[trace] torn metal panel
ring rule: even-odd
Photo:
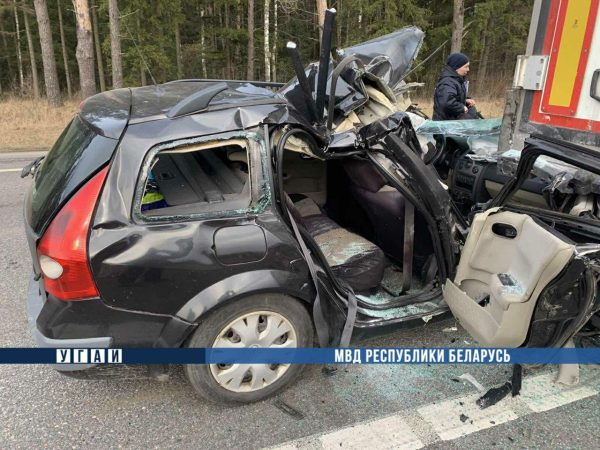
[[[383,81],[394,91],[402,80],[404,75],[409,69],[417,55],[424,37],[424,32],[417,27],[411,26],[387,35],[376,38],[341,51],[341,55],[356,55],[363,61],[367,72],[379,78]]]
[[[336,84],[334,93],[335,111],[341,113],[341,119],[362,106],[373,96],[385,96],[390,103],[396,103],[396,97],[393,91],[401,82],[404,75],[410,67],[417,54],[424,36],[423,32],[416,27],[407,27],[398,31],[349,48],[338,51],[338,59],[341,60],[348,56],[355,55],[363,64],[364,68],[359,68],[359,64],[353,63],[342,70]],[[284,97],[292,108],[296,110],[301,116],[309,118],[311,114],[298,81],[295,77],[278,92]],[[318,68],[316,63],[312,63],[305,69],[306,77],[311,88],[315,93],[317,81]],[[327,95],[326,105],[331,101],[330,96],[332,76],[334,65],[330,64],[326,91]],[[381,97],[377,100],[381,105]],[[381,119],[381,114],[376,116]]]

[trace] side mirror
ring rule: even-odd
[[[595,100],[600,101],[600,69],[596,69],[593,74],[591,83],[590,88],[590,96],[595,99]]]

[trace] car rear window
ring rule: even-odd
[[[41,166],[35,175],[29,205],[26,209],[29,224],[37,234],[41,234],[63,204],[77,189],[84,182],[109,161],[112,154],[118,143],[118,140],[107,138],[99,135],[85,122],[77,115],[63,132],[43,161]]]

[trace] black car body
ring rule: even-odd
[[[321,346],[347,345],[353,329],[355,337],[451,311],[482,344],[492,346],[563,346],[598,308],[596,260],[600,233],[597,220],[508,203],[527,178],[536,156],[547,155],[600,174],[600,158],[587,149],[541,138],[531,138],[523,152],[518,173],[472,222],[459,211],[432,164],[427,165],[408,116],[394,108],[394,92],[417,52],[424,33],[412,27],[340,52],[338,66],[327,63],[328,112],[319,114],[306,93],[306,83],[319,92],[318,66],[312,65],[284,87],[254,82],[183,80],[160,85],[106,92],[89,98],[34,174],[33,186],[25,204],[25,220],[34,267],[27,301],[32,331],[39,345],[58,347],[160,347],[242,345],[246,337],[239,324],[255,323],[257,337],[271,332],[273,320],[285,327],[272,345],[312,346],[312,322]],[[188,367],[189,380],[206,397],[217,400],[252,401],[270,394],[288,383],[300,368],[272,367],[267,374],[248,367],[237,381],[238,389],[228,389],[231,366],[207,368]],[[490,256],[485,249],[507,251],[505,259]],[[549,249],[541,256],[529,251],[528,244]],[[86,369],[81,365],[59,367],[62,371]],[[517,272],[529,267],[525,281]]]

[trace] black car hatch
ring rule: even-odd
[[[63,132],[34,175],[32,186],[25,202],[25,214],[26,222],[31,228],[35,235],[40,236],[60,208],[81,185],[109,161],[119,141],[101,136],[80,117],[76,116]]]

